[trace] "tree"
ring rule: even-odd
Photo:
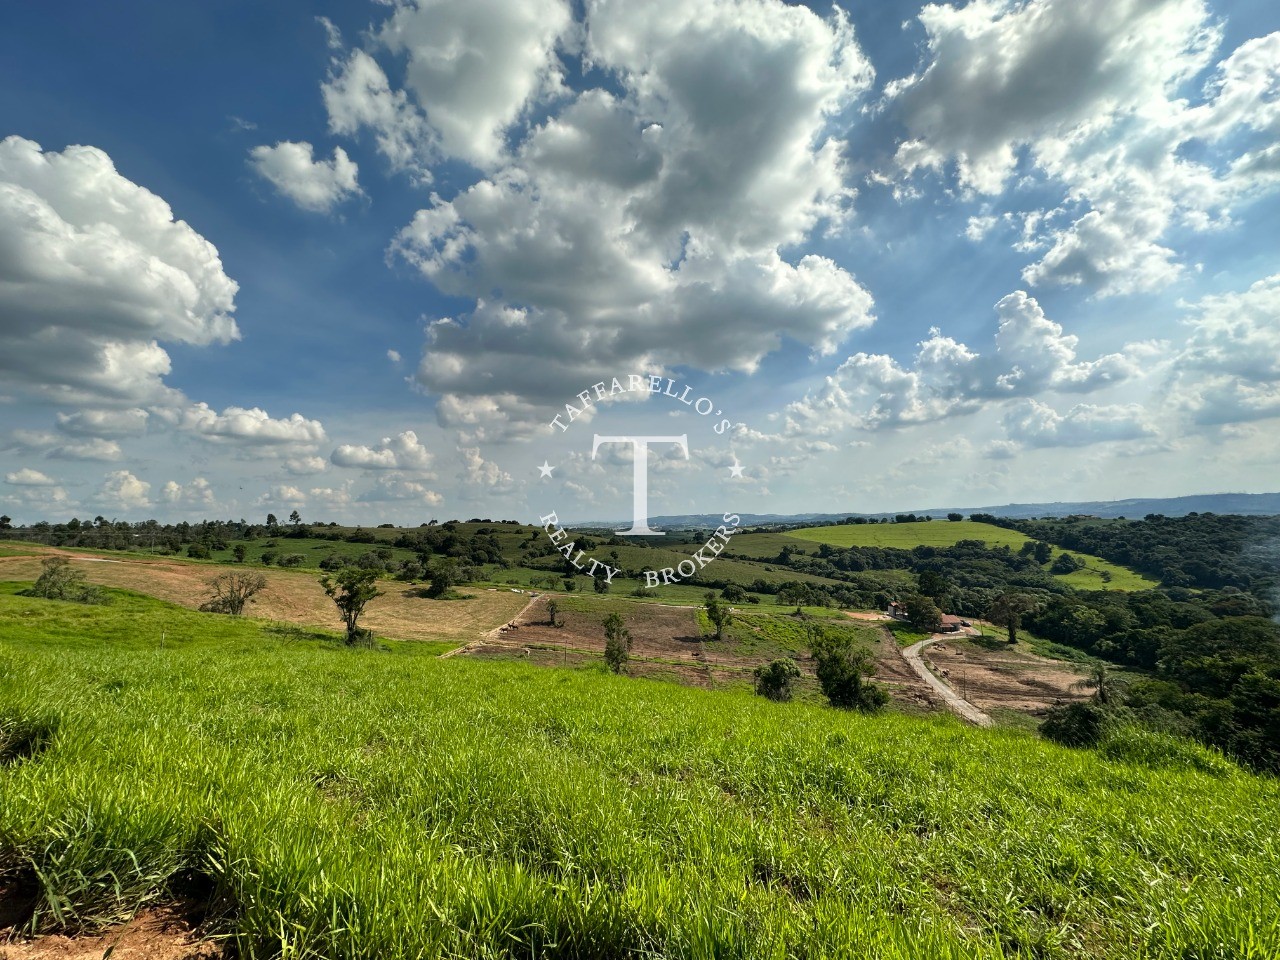
[[[1072,689],[1093,690],[1091,701],[1102,707],[1108,707],[1116,704],[1122,691],[1122,686],[1106,665],[1100,663],[1091,667],[1088,673],[1083,679],[1072,685]]]
[[[1037,563],[1042,564],[1048,562],[1052,555],[1052,545],[1043,541],[1036,541],[1033,547],[1033,553]]]
[[[233,549],[233,554],[234,558],[237,563],[242,563],[245,561],[247,553],[247,547],[242,543],[237,543]]]
[[[1069,574],[1085,566],[1075,556],[1069,553],[1061,553],[1053,562],[1050,567],[1051,574]]]
[[[708,618],[715,630],[715,640],[723,640],[723,631],[732,621],[732,612],[728,604],[716,599],[715,595],[709,592],[706,596],[705,610]]]
[[[593,584],[595,592],[599,594],[608,593],[610,588],[609,581],[605,578],[603,568],[597,571],[593,578]]]
[[[278,526],[278,521],[275,515],[269,512],[266,519],[266,525],[269,527],[274,527]]]
[[[801,676],[800,670],[794,661],[788,658],[774,660],[770,664],[757,666],[754,672],[756,694],[777,702],[787,702],[792,699],[794,682]]]
[[[889,698],[883,687],[865,680],[874,674],[874,661],[870,653],[845,632],[828,632],[812,623],[816,630],[810,631],[812,655],[817,662],[817,674],[822,691],[833,707],[874,712],[884,707]]]
[[[947,514],[947,520],[953,522],[958,522],[963,520],[963,515],[960,513],[952,512]]]
[[[326,593],[338,607],[347,631],[346,642],[351,645],[370,640],[371,633],[358,627],[358,621],[367,603],[383,594],[376,586],[379,570],[357,567],[346,567],[336,573],[334,579],[327,575],[319,580]]]
[[[777,594],[777,602],[781,605],[795,605],[794,615],[801,615],[802,611],[802,605],[808,597],[809,590],[801,582],[789,582],[779,588]]]
[[[1038,605],[1034,598],[1024,594],[1003,593],[992,602],[986,617],[997,625],[1006,627],[1009,644],[1017,643],[1017,632],[1021,625],[1022,616],[1035,610]]]
[[[12,527],[12,519],[7,515],[0,515],[0,530],[10,530]]]
[[[908,619],[916,630],[927,633],[934,633],[940,630],[942,625],[942,613],[934,601],[928,597],[921,595],[913,595],[906,598],[905,606]]]
[[[201,611],[219,613],[235,616],[241,615],[246,604],[252,600],[255,595],[268,587],[265,576],[255,573],[245,573],[236,571],[220,575],[207,582],[210,592],[209,599],[199,607]]]
[[[429,585],[426,591],[427,596],[434,599],[445,597],[457,581],[455,569],[452,564],[446,562],[440,564],[431,572]]]
[[[721,598],[732,603],[740,603],[747,602],[747,592],[742,586],[736,583],[728,583],[721,591]]]
[[[555,627],[559,626],[557,621],[558,609],[558,602],[553,598],[547,602],[547,608],[550,626]]]
[[[632,641],[631,635],[619,613],[613,612],[604,619],[605,643],[604,658],[610,670],[616,673],[622,673],[628,660]]]
[[[936,602],[945,597],[950,591],[951,587],[947,580],[939,573],[933,570],[922,570],[919,575],[919,592],[925,596],[931,598]]]
[[[295,509],[290,513],[289,521],[295,528],[301,524],[301,517],[299,511]]]
[[[28,595],[42,598],[84,603],[102,603],[103,599],[100,589],[85,582],[85,575],[83,571],[71,567],[69,559],[61,556],[52,556],[42,560],[42,572],[31,589],[27,591]]]

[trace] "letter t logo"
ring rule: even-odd
[[[596,434],[594,438],[592,457],[593,461],[600,445],[608,443],[631,443],[633,450],[633,523],[631,529],[618,531],[622,535],[643,536],[663,536],[664,532],[652,530],[648,525],[647,481],[648,447],[650,443],[675,443],[682,449],[685,459],[689,458],[687,435],[671,436],[641,436],[633,435],[603,436]]]

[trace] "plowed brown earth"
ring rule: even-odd
[[[1041,657],[1024,649],[980,645],[971,641],[957,639],[933,644],[925,649],[922,656],[932,671],[946,682],[966,700],[985,712],[1002,709],[1039,716],[1053,706],[1086,698],[1089,692],[1071,688],[1081,680],[1081,674],[1069,664]]]
[[[526,595],[500,590],[471,589],[469,600],[430,600],[412,595],[417,587],[386,581],[379,584],[386,594],[370,603],[361,622],[379,637],[407,640],[472,640],[515,615],[529,600]],[[207,582],[218,574],[246,568],[160,559],[117,558],[32,547],[30,556],[0,556],[0,580],[34,580],[39,576],[41,557],[55,552],[68,556],[90,583],[129,590],[197,609],[207,597]],[[343,628],[334,605],[321,589],[316,573],[252,568],[266,577],[269,585],[246,610],[247,615],[332,630]]]
[[[52,935],[27,939],[6,939],[10,931],[0,930],[0,960],[100,960],[108,956],[114,960],[214,960],[228,955],[219,943],[202,938],[184,912],[174,907],[145,909],[127,923],[108,928],[99,934],[70,936]]]

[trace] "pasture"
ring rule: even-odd
[[[603,673],[431,656],[433,644],[392,642],[380,650],[343,648],[325,632],[206,614],[121,591],[106,608],[19,597],[14,583],[0,589],[0,874],[33,905],[28,928],[77,930],[195,892],[210,905],[210,932],[229,936],[242,957],[837,957],[855,954],[888,958],[1274,957],[1280,949],[1279,785],[1240,771],[1208,751],[1146,733],[1090,752],[1061,748],[1016,731],[969,729],[948,718],[868,717],[803,703],[773,704],[746,693],[704,691]]]

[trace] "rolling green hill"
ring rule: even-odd
[[[1151,735],[1109,742],[1101,752],[1070,751],[1013,731],[980,731],[946,720],[860,715],[601,674],[431,657],[421,644],[355,651],[295,628],[197,613],[126,593],[104,608],[16,597],[12,584],[0,591],[0,874],[37,902],[41,928],[127,915],[138,903],[201,891],[215,903],[214,928],[234,935],[241,957],[683,957],[1084,958],[1272,958],[1280,951],[1279,785],[1238,770],[1209,752]]]
[[[987,523],[965,520],[956,522],[944,521],[905,523],[849,524],[805,528],[789,531],[783,536],[814,543],[825,543],[842,547],[877,547],[909,549],[919,545],[942,547],[951,546],[963,540],[979,540],[992,547],[1007,546],[1016,551],[1031,539],[1024,534]],[[1052,558],[1068,551],[1086,564],[1085,569],[1059,576],[1063,582],[1081,590],[1141,590],[1153,588],[1156,582],[1124,567],[1090,555],[1054,547]],[[1110,576],[1108,581],[1101,576],[1104,572]]]

